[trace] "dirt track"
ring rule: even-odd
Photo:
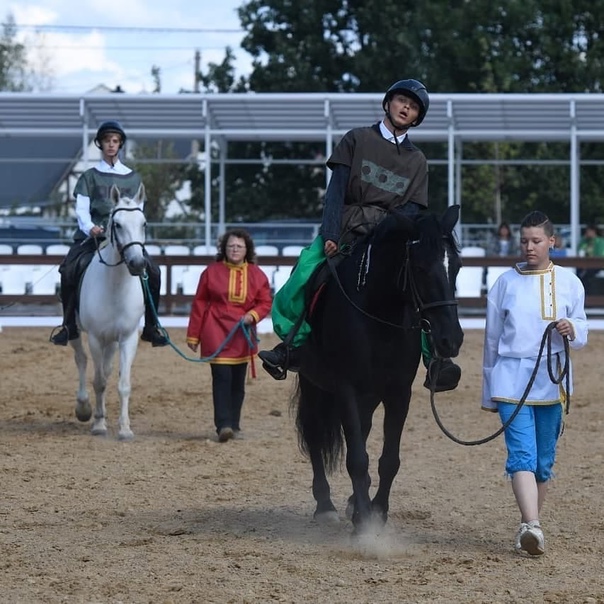
[[[154,349],[142,343],[134,367],[131,424],[137,438],[129,444],[116,441],[117,397],[114,382],[109,395],[110,436],[96,439],[74,416],[76,374],[70,349],[58,349],[47,343],[49,329],[5,328],[0,335],[0,422],[2,469],[0,505],[0,602],[23,603],[207,603],[319,602],[340,603],[492,603],[547,602],[565,604],[604,603],[604,482],[603,333],[592,333],[588,347],[574,354],[576,391],[559,452],[557,471],[542,518],[547,542],[546,556],[528,560],[513,553],[512,543],[518,519],[511,491],[503,473],[504,448],[502,439],[479,447],[461,447],[442,435],[431,414],[428,395],[418,381],[403,441],[402,467],[393,487],[390,521],[380,539],[353,542],[343,513],[350,486],[345,472],[332,477],[332,489],[342,520],[336,527],[320,527],[312,521],[311,467],[298,451],[288,401],[293,381],[276,382],[262,372],[247,387],[242,439],[219,444],[213,434],[209,367],[184,361],[170,349]],[[436,399],[444,422],[456,435],[468,439],[485,436],[497,428],[497,417],[478,411],[482,331],[468,331],[460,360],[465,372],[459,390]],[[375,483],[381,418],[376,418],[370,442],[371,468]],[[173,341],[184,349],[184,330],[170,329]],[[263,336],[262,347],[273,346],[273,337]]]

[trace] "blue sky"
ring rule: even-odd
[[[10,0],[0,17],[3,22],[7,14],[12,13],[18,26],[18,35],[30,51],[29,59],[38,72],[50,76],[42,83],[56,93],[85,93],[100,84],[113,88],[119,84],[128,93],[151,92],[154,86],[151,69],[154,64],[161,69],[162,93],[178,93],[180,89],[193,89],[195,50],[200,50],[202,70],[208,62],[222,62],[226,45],[233,47],[237,57],[237,74],[249,73],[251,62],[249,56],[238,48],[242,35],[236,10],[244,0],[171,0],[167,2],[156,0],[123,0],[111,3],[94,0]]]

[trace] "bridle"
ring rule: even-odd
[[[419,293],[411,265],[411,260],[410,256],[411,246],[419,243],[419,240],[414,240],[412,241],[408,241],[406,245],[407,250],[405,263],[403,269],[403,279],[402,290],[405,291],[408,285],[411,291],[412,298],[416,307],[420,313],[426,309],[444,306],[457,305],[458,303],[456,299],[448,299],[426,303],[424,303]]]
[[[454,298],[425,303],[424,302],[419,292],[411,264],[411,246],[419,243],[419,240],[407,241],[406,248],[406,258],[402,272],[402,291],[404,291],[409,287],[414,305],[420,316],[420,320],[422,331],[429,337],[432,331],[430,321],[423,315],[423,311],[431,308],[435,308],[445,306],[458,306],[458,301]],[[434,355],[437,356],[436,350],[434,350]]]
[[[113,264],[106,262],[101,255],[101,250],[106,246],[102,245],[99,245],[97,239],[94,240],[97,242],[96,249],[100,263],[109,267],[115,267],[125,263],[124,252],[129,248],[135,245],[140,245],[144,252],[145,248],[143,241],[132,241],[124,245],[121,244],[118,237],[114,219],[116,214],[121,211],[127,211],[131,212],[135,211],[139,211],[144,214],[142,209],[138,207],[130,208],[121,207],[113,210],[110,216],[109,222],[110,226],[110,235],[109,239],[110,243],[116,247],[120,256],[120,260]]]
[[[406,256],[404,264],[399,275],[398,282],[401,282],[402,275],[402,291],[410,290],[413,305],[420,318],[422,330],[427,334],[431,334],[431,325],[428,319],[423,316],[423,312],[428,309],[445,306],[453,306],[458,304],[457,300],[453,298],[426,303],[422,299],[417,286],[413,272],[412,264],[410,256],[410,246],[419,243],[419,240],[415,240],[406,242]],[[407,326],[393,323],[367,312],[352,300],[345,290],[337,272],[336,267],[331,257],[327,257],[327,261],[330,271],[336,282],[343,296],[354,308],[370,319],[388,326],[406,330]]]

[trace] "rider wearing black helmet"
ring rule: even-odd
[[[121,125],[118,121],[110,120],[102,123],[99,127],[95,136],[94,142],[97,147],[102,150],[102,142],[106,134],[116,134],[120,137],[119,150],[123,147],[127,139],[126,134]]]
[[[61,278],[61,298],[63,309],[63,324],[59,330],[52,334],[50,339],[53,344],[65,346],[71,340],[80,336],[76,323],[77,293],[79,282],[99,243],[104,237],[105,228],[111,212],[112,204],[109,193],[114,183],[124,196],[134,197],[141,183],[140,175],[123,164],[119,158],[119,152],[127,139],[126,134],[118,121],[105,121],[99,126],[94,141],[95,145],[101,150],[101,160],[96,166],[83,173],[77,182],[74,190],[78,228],[74,236],[74,243],[60,266]],[[156,313],[159,303],[161,273],[159,268],[145,252],[147,263],[148,284],[153,306],[145,299],[145,325],[141,338],[154,346],[165,346],[168,342],[157,326]]]
[[[429,110],[429,95],[423,83],[413,79],[402,79],[390,86],[383,97],[382,105],[385,115],[382,121],[369,127],[354,128],[344,136],[326,163],[332,174],[326,193],[320,234],[311,245],[303,250],[289,280],[275,295],[271,313],[275,333],[284,341],[271,350],[259,352],[264,368],[276,379],[283,379],[288,369],[295,370],[299,365],[299,350],[310,333],[310,326],[303,318],[305,311],[305,285],[316,268],[326,257],[336,256],[341,245],[361,236],[376,225],[393,208],[408,216],[415,216],[428,206],[428,166],[424,154],[412,144],[407,135],[408,130],[421,124]],[[437,392],[456,388],[461,370],[449,360],[443,365],[435,385]],[[431,387],[427,377],[425,385]]]
[[[417,80],[411,79],[400,80],[391,85],[386,92],[382,102],[382,107],[392,127],[396,129],[405,130],[409,127],[416,127],[420,125],[424,119],[429,108],[429,96],[425,85]],[[419,108],[419,113],[417,118],[411,123],[404,122],[400,123],[396,117],[393,118],[390,111],[390,103],[393,97],[397,93],[412,98],[417,104]]]

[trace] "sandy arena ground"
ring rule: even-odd
[[[76,373],[71,351],[48,344],[49,328],[5,328],[0,335],[0,442],[1,460],[0,531],[0,603],[343,603],[604,603],[604,424],[602,356],[604,332],[593,332],[588,347],[574,354],[576,391],[559,450],[557,470],[542,517],[547,543],[546,555],[532,560],[518,555],[511,549],[519,516],[505,475],[503,438],[478,447],[463,447],[444,437],[433,419],[427,393],[418,377],[403,441],[401,469],[392,489],[390,521],[380,537],[354,542],[344,510],[351,483],[344,471],[332,477],[332,489],[342,522],[325,528],[312,521],[311,466],[299,452],[288,405],[293,379],[277,383],[259,369],[258,379],[248,381],[241,439],[220,444],[213,434],[210,373],[208,365],[188,362],[170,348],[154,349],[142,342],[134,365],[131,423],[136,439],[126,444],[115,439],[118,408],[114,374],[108,400],[110,435],[96,438],[74,416]],[[445,426],[462,439],[476,439],[492,433],[498,426],[497,416],[478,411],[483,332],[469,331],[459,360],[465,372],[459,390],[436,397]],[[376,482],[381,420],[377,416],[370,440],[371,470]],[[183,329],[170,329],[171,339],[185,352]],[[261,337],[264,349],[276,343],[273,335]]]

